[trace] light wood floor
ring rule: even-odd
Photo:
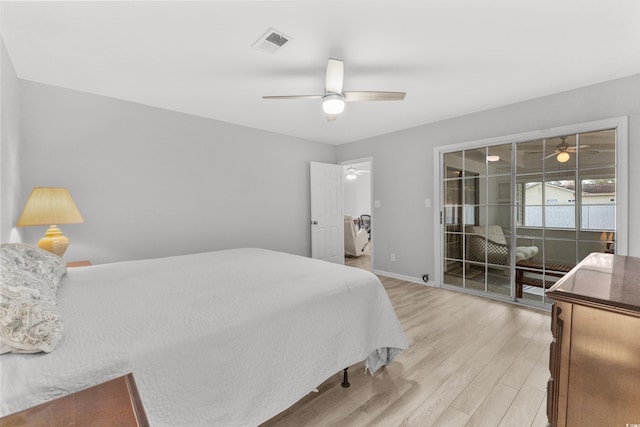
[[[362,255],[358,257],[345,257],[345,265],[361,268],[366,270],[371,271],[371,256],[372,242],[370,241],[365,248]]]
[[[331,425],[354,426],[491,426],[546,426],[546,384],[549,377],[548,364],[548,350],[551,339],[549,314],[544,312],[442,289],[436,289],[395,279],[380,277],[404,329],[410,347],[391,364],[377,372],[374,377],[364,373],[364,365],[360,363],[349,368],[351,388],[341,388],[341,373],[336,374],[318,387],[319,392],[310,394],[290,408],[267,422],[262,426],[322,426]]]

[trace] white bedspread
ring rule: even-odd
[[[8,354],[0,356],[0,415],[5,415],[85,388],[133,371],[147,415],[152,426],[216,426],[257,425],[287,408],[341,369],[365,359],[376,349],[392,348],[406,349],[406,341],[390,301],[378,279],[370,272],[297,256],[259,249],[238,249],[224,251],[69,269],[60,291],[58,305],[64,321],[64,335],[59,347],[50,354]]]

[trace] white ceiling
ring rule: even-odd
[[[354,0],[236,1],[157,2],[153,1],[105,2],[1,2],[1,33],[19,78],[112,97],[327,143],[339,144],[609,80],[640,73],[640,0],[423,0],[359,1]],[[345,60],[345,90],[407,91],[405,101],[350,103],[336,122],[326,122],[319,100],[263,100],[261,95],[323,94],[326,63],[329,56]],[[253,43],[271,26],[294,39],[273,55],[251,47]]]

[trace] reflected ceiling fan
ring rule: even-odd
[[[555,151],[551,154],[545,157],[544,156],[544,160],[556,156],[556,160],[561,163],[567,162],[570,158],[572,153],[576,153],[579,149],[583,149],[589,147],[589,145],[581,145],[580,147],[576,146],[571,146],[565,142],[566,137],[559,137],[563,141],[557,145]]]
[[[323,99],[323,109],[327,116],[327,120],[331,121],[337,119],[337,115],[343,112],[346,102],[373,101],[395,101],[404,100],[406,92],[359,91],[343,91],[344,69],[343,61],[338,59],[330,58],[327,66],[326,75],[325,94],[321,95],[293,95],[271,96],[263,96],[264,99]]]
[[[364,173],[370,173],[370,171],[366,170],[359,170],[355,168],[351,165],[350,167],[344,170],[345,177],[350,180],[352,180],[357,178],[357,176],[361,175]]]

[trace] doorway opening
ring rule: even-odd
[[[373,271],[373,238],[374,234],[372,208],[372,177],[373,171],[371,158],[363,158],[339,163],[343,169],[343,211],[345,226],[344,230],[345,236],[345,264],[364,269],[368,271]]]

